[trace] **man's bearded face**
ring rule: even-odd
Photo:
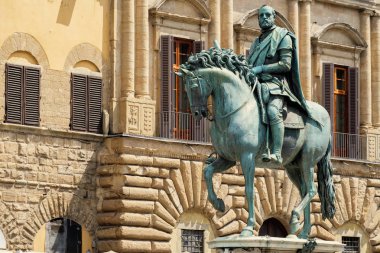
[[[274,9],[268,6],[263,6],[265,7],[260,8],[259,13],[259,25],[261,29],[265,30],[271,28],[274,24],[275,20]]]

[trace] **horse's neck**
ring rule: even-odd
[[[225,115],[231,112],[236,109],[252,97],[250,93],[250,90],[247,84],[242,80],[236,77],[237,78],[232,78],[228,79],[224,78],[214,84],[215,85],[213,97],[215,114],[220,116]]]

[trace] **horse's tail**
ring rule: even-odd
[[[333,183],[332,172],[332,164],[330,160],[331,154],[331,137],[329,141],[328,147],[325,154],[322,158],[317,164],[318,170],[317,176],[318,182],[318,193],[320,198],[322,215],[323,219],[327,218],[332,219],[335,213],[335,203],[334,205],[335,197],[335,188]]]

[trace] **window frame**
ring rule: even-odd
[[[334,65],[333,76],[333,99],[334,107],[333,126],[333,130],[334,132],[347,133],[349,130],[349,125],[348,116],[349,110],[348,106],[349,102],[349,88],[348,71],[348,67],[346,67],[339,65]],[[345,96],[344,115],[337,115],[337,97],[340,96]],[[342,131],[337,131],[337,117],[344,117],[342,118],[346,119],[344,126],[343,125],[344,130]],[[337,88],[338,84],[336,83],[340,80],[344,80],[345,81],[344,85],[345,89],[343,90]],[[338,79],[337,76],[337,71],[339,70],[343,70],[344,72],[344,79]]]
[[[203,253],[205,249],[205,231],[201,229],[181,229],[181,252],[187,252],[187,250],[189,250],[190,247],[190,252],[193,253]],[[194,237],[195,236],[199,236],[201,235],[195,233],[198,233],[200,232],[202,233],[200,243],[201,241],[201,245],[200,246],[188,245],[184,245],[184,241],[183,237],[186,236]],[[189,232],[190,235],[184,235],[183,231],[188,232]],[[194,249],[193,246],[196,247],[200,248],[198,249]],[[193,232],[195,234],[190,234]],[[192,242],[196,242],[194,241],[189,241]],[[186,249],[184,249],[185,247]],[[195,250],[197,251],[194,251]]]
[[[40,103],[41,99],[41,67],[38,65],[24,65],[12,63],[5,63],[5,109],[4,122],[6,123],[40,127],[41,117],[40,109],[41,107]],[[20,106],[19,111],[11,106],[9,100],[11,96],[9,92],[15,87],[10,88],[10,84],[15,82],[10,81],[10,68],[17,68],[21,70],[20,73]],[[14,114],[20,113],[20,120],[14,120],[9,118],[10,111],[15,109]],[[33,86],[28,84],[33,84],[33,83],[37,84]],[[32,105],[30,108],[28,104]]]
[[[100,134],[102,133],[103,121],[103,112],[102,114],[103,106],[103,85],[104,85],[102,76],[91,72],[87,73],[79,72],[71,72],[70,83],[71,92],[70,93],[70,130],[75,131],[86,132]],[[94,87],[100,89],[100,98],[99,105],[100,109],[98,113],[99,113],[99,127],[95,130],[91,126],[91,106],[90,108],[91,99],[90,80],[96,80],[100,81],[100,87]],[[78,95],[74,91],[74,82],[75,78],[80,78],[80,77],[85,79],[85,93],[84,95],[86,100],[85,103],[84,108],[79,108],[75,107],[75,101]],[[76,119],[75,112],[79,109],[85,110],[84,122],[81,122],[83,126],[76,124]]]
[[[354,236],[342,236],[341,240],[342,242],[342,244],[346,244],[343,249],[342,253],[359,253],[361,252],[360,245],[361,242],[360,237]],[[348,245],[347,244],[346,242],[354,242],[349,240],[356,239],[357,239],[357,244],[356,246]],[[351,247],[357,247],[357,251],[353,251],[352,252]],[[348,246],[349,248],[346,252],[346,247]],[[346,239],[347,239],[347,241],[343,240]]]

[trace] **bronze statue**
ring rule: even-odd
[[[213,188],[213,174],[223,172],[240,162],[245,181],[245,193],[249,213],[246,226],[241,233],[242,236],[253,236],[255,227],[254,192],[254,176],[256,166],[270,168],[284,167],[289,177],[299,191],[302,199],[292,211],[290,219],[290,236],[296,236],[301,225],[299,216],[304,212],[304,222],[298,237],[307,238],[311,230],[310,203],[317,192],[314,182],[314,168],[317,164],[318,191],[321,202],[322,217],[332,219],[335,213],[335,190],[332,177],[331,150],[331,128],[329,114],[321,105],[304,99],[300,86],[295,37],[285,29],[274,27],[275,12],[270,6],[263,6],[259,12],[259,20],[264,34],[253,45],[248,61],[241,55],[237,55],[230,49],[222,49],[216,42],[214,47],[191,56],[176,74],[184,78],[185,86],[193,117],[198,120],[209,115],[207,103],[209,97],[213,98],[213,118],[210,129],[212,144],[218,156],[207,160],[204,175],[208,192],[208,199],[217,210],[225,212],[225,202],[217,196]],[[268,147],[268,128],[272,128],[272,138],[274,143],[271,155],[263,155]],[[284,129],[282,111],[285,100],[289,106]],[[270,127],[266,121],[265,113],[262,109],[263,105],[267,107]]]
[[[258,88],[262,99],[263,106],[266,107],[261,111],[264,115],[264,121],[268,121],[271,130],[272,140],[272,147],[271,154],[269,154],[269,148],[262,158],[264,162],[271,162],[280,166],[282,162],[281,151],[283,143],[284,133],[283,112],[284,102],[288,101],[298,104],[303,110],[309,114],[309,111],[304,97],[302,91],[298,73],[298,68],[296,44],[296,39],[294,35],[286,29],[275,26],[276,13],[272,7],[265,5],[260,8],[258,17],[261,34],[252,45],[247,59],[253,74],[257,75],[261,84]]]

